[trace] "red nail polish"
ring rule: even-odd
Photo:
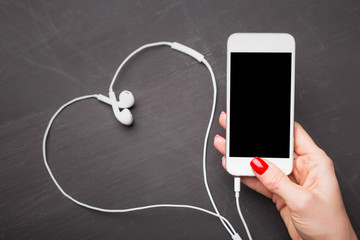
[[[226,114],[226,111],[222,111],[222,113]]]
[[[226,139],[224,137],[218,134],[216,134],[216,137],[220,137],[224,139]]]
[[[268,164],[262,159],[258,157],[255,157],[250,163],[251,167],[260,175],[262,175],[268,168]]]

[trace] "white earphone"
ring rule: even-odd
[[[105,96],[100,94],[97,95],[97,99],[107,104],[111,105],[115,116],[119,122],[125,125],[131,125],[133,122],[133,117],[129,109],[127,108],[131,108],[135,103],[135,99],[133,95],[130,91],[126,90],[125,90],[120,93],[119,97],[119,101],[116,100],[115,94],[114,92],[110,92],[108,97]],[[120,109],[124,109],[121,112]]]
[[[202,54],[182,44],[174,42],[157,42],[155,43],[147,44],[139,48],[130,54],[121,64],[115,73],[109,88],[109,97],[99,94],[87,95],[73,99],[60,107],[51,118],[44,134],[42,147],[44,164],[52,180],[61,193],[66,197],[78,205],[94,210],[104,212],[116,212],[121,213],[126,212],[137,211],[152,208],[164,207],[171,208],[188,208],[200,211],[218,217],[225,228],[234,240],[241,240],[239,235],[228,220],[220,214],[214,201],[207,182],[206,163],[206,150],[210,129],[212,124],[215,111],[217,91],[215,76],[211,67]],[[47,160],[46,147],[47,139],[53,122],[60,112],[68,106],[78,101],[96,97],[98,100],[111,106],[116,119],[121,123],[128,126],[133,123],[133,117],[129,109],[135,104],[135,98],[131,92],[126,90],[121,92],[119,95],[119,100],[117,100],[113,88],[114,83],[123,66],[127,63],[129,59],[144,49],[161,45],[169,46],[174,49],[190,56],[206,66],[209,71],[214,89],[213,96],[213,101],[211,114],[204,141],[203,154],[203,174],[205,186],[210,200],[215,212],[212,212],[206,209],[195,206],[174,204],[158,204],[126,209],[108,209],[96,207],[79,201],[75,199],[65,192],[55,178],[51,170]],[[243,223],[249,239],[252,240],[252,238],[245,221],[240,210],[239,200],[240,184],[240,179],[236,176],[234,187],[238,213]]]

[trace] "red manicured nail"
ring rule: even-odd
[[[258,157],[255,157],[250,163],[251,167],[260,175],[262,175],[268,168],[268,164],[262,159]]]
[[[224,112],[223,110],[222,113],[226,114],[225,110]]]
[[[216,134],[216,137],[220,137],[224,139],[226,139],[224,137],[218,134]]]

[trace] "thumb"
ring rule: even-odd
[[[283,198],[287,204],[292,205],[296,204],[297,199],[302,196],[306,191],[300,186],[291,181],[285,173],[281,171],[278,167],[269,161],[264,160],[256,156],[250,163],[255,175],[258,179],[267,189]]]

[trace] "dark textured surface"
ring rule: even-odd
[[[257,0],[239,1],[59,1],[0,1],[0,147],[0,239],[230,239],[216,218],[192,210],[172,209],[160,209],[121,214],[104,214],[81,208],[63,197],[51,181],[42,162],[41,147],[42,135],[51,116],[60,105],[76,97],[93,93],[106,93],[113,74],[120,62],[132,51],[143,44],[163,40],[180,42],[196,49],[205,55],[214,68],[219,89],[216,115],[225,109],[226,39],[232,32],[288,32],[295,37],[297,44],[296,69],[296,118],[334,161],[349,217],[358,235],[360,231],[360,137],[360,97],[359,93],[360,59],[360,4],[358,0],[318,1],[261,1]],[[191,204],[211,209],[202,180],[201,166],[202,144],[211,106],[212,89],[209,75],[205,68],[190,58],[164,47],[140,53],[121,73],[115,87],[117,92],[127,88],[135,94],[137,102],[133,112],[136,123],[130,128],[119,125],[109,107],[94,100],[82,101],[65,110],[55,122],[48,141],[49,161],[57,178],[66,191],[78,199],[94,205],[111,208],[122,208],[157,203],[174,203]],[[287,232],[273,202],[244,187],[241,198],[243,212],[255,239],[289,239]],[[245,232],[236,213],[232,187],[232,179],[220,166],[221,155],[212,148],[212,136],[225,132],[215,123],[212,128],[208,154],[209,183],[221,213],[228,218],[245,238]]]

